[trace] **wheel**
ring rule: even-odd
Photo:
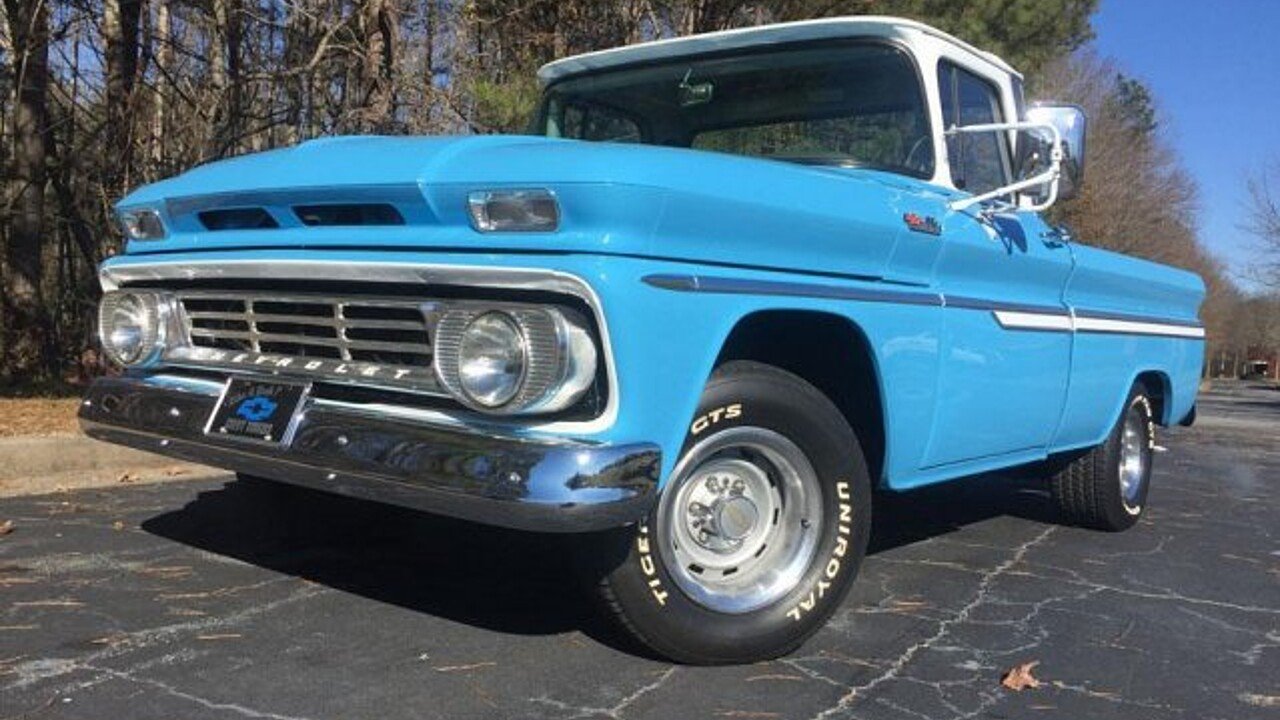
[[[598,588],[607,608],[640,643],[671,660],[693,664],[745,663],[790,653],[821,627],[841,602],[856,575],[865,552],[870,524],[870,478],[858,440],[839,410],[819,390],[796,376],[760,363],[732,362],[720,367],[705,388],[676,465],[653,511],[635,527],[622,533],[627,546],[621,562],[606,570]]]
[[[1155,425],[1151,402],[1145,388],[1139,383],[1132,388],[1121,416],[1104,443],[1069,461],[1053,475],[1050,482],[1052,497],[1064,519],[1073,524],[1109,531],[1121,531],[1133,526],[1145,510],[1155,444]]]

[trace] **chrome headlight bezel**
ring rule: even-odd
[[[132,241],[155,241],[167,238],[168,230],[160,211],[154,208],[140,207],[120,209],[116,212],[117,221],[126,238]]]
[[[168,341],[172,302],[167,294],[147,291],[120,290],[105,293],[99,303],[98,320],[98,336],[101,347],[111,361],[123,367],[138,367],[153,364],[160,358]],[[137,329],[136,341],[131,349],[127,344],[127,325],[120,323],[119,313],[134,315],[134,325]]]
[[[561,211],[557,195],[549,189],[503,189],[471,192],[468,196],[468,211],[473,228],[481,233],[506,232],[530,233],[535,232],[556,232],[560,227]]]
[[[457,401],[470,408],[491,414],[503,415],[548,413],[566,409],[581,398],[595,382],[600,359],[589,323],[581,314],[570,308],[527,304],[465,302],[447,304],[435,324],[433,362],[439,382]],[[501,315],[518,328],[524,344],[525,360],[518,390],[503,402],[491,405],[477,400],[464,386],[462,375],[462,346],[464,333],[480,318],[493,314]]]

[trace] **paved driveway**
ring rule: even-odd
[[[1205,396],[1198,427],[1164,434],[1146,521],[1128,534],[1112,535],[1054,526],[1043,494],[1003,478],[983,478],[879,502],[873,550],[852,595],[830,625],[793,658],[750,666],[714,669],[678,667],[638,656],[597,620],[573,584],[561,539],[496,531],[300,490],[284,494],[292,514],[264,509],[251,488],[227,478],[0,500],[0,522],[11,518],[16,529],[0,540],[0,718],[663,718],[961,718],[1280,718],[1280,392],[1241,384]],[[1004,668],[1035,660],[1042,687],[1013,694],[998,686]]]

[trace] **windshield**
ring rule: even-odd
[[[703,58],[683,58],[659,64],[605,71],[566,79],[547,89],[534,131],[541,135],[593,141],[641,143],[708,150],[811,164],[870,167],[926,177],[932,175],[934,155],[924,99],[914,64],[905,52],[887,44],[866,42],[774,50],[755,50]]]

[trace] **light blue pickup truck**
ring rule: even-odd
[[[656,653],[689,663],[745,662],[790,652],[821,626],[846,595],[867,547],[872,491],[899,491],[1003,468],[1032,466],[1069,522],[1115,531],[1132,526],[1145,510],[1157,425],[1192,422],[1203,356],[1202,281],[1193,274],[1089,247],[1038,214],[1076,191],[1083,176],[1085,117],[1075,106],[1024,103],[1021,76],[998,58],[918,22],[866,17],[795,23],[668,40],[563,59],[541,69],[544,95],[527,136],[343,137],[213,163],[131,193],[117,207],[128,248],[102,266],[101,342],[123,372],[93,384],[80,414],[93,437],[266,478],[529,531],[576,532],[609,613]]]

